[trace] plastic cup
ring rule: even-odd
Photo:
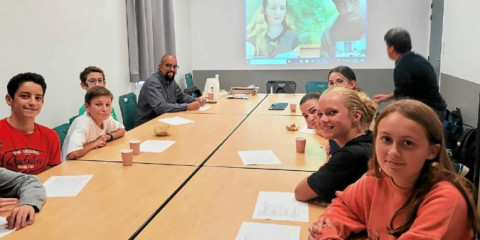
[[[140,140],[133,139],[135,140],[130,140],[129,143],[130,149],[134,150],[133,151],[133,155],[138,155],[140,152]]]
[[[305,151],[306,143],[306,139],[301,137],[297,138],[296,139],[296,151],[299,153],[304,153]]]
[[[131,149],[123,149],[121,150],[123,166],[131,166],[133,161],[133,150]]]
[[[292,112],[296,112],[296,110],[297,104],[293,103],[291,103],[290,106],[290,111]]]

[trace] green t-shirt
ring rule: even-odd
[[[112,116],[114,120],[118,121],[118,120],[117,116],[113,107],[112,108],[111,116]],[[86,110],[85,111],[85,107],[83,104],[79,110],[79,115],[83,115],[84,114]]]

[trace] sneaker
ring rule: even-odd
[[[464,177],[468,174],[469,170],[470,169],[466,166],[460,163],[458,163],[458,168],[457,172],[460,176]]]

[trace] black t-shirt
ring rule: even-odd
[[[307,180],[307,182],[310,187],[317,195],[320,201],[330,202],[335,196],[335,192],[344,190],[347,186],[356,181],[368,170],[368,161],[371,157],[373,152],[373,141],[372,132],[368,130],[365,134],[351,140],[332,154],[329,161],[316,172],[311,175]]]
[[[426,104],[437,111],[444,111],[446,108],[446,104],[440,93],[436,75],[432,66],[425,58],[413,52],[408,52],[403,55],[397,60],[394,72],[394,83],[395,87],[394,94],[395,99],[399,99],[408,98],[420,101]]]

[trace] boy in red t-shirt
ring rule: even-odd
[[[59,137],[55,131],[44,126],[35,123],[35,118],[40,112],[44,102],[44,97],[46,86],[44,79],[41,75],[34,73],[23,73],[15,76],[10,80],[7,86],[8,93],[5,98],[7,103],[11,108],[11,115],[4,119],[0,120],[0,166],[15,171],[30,174],[38,174],[53,166],[57,165],[61,163],[60,152],[60,144]]]

